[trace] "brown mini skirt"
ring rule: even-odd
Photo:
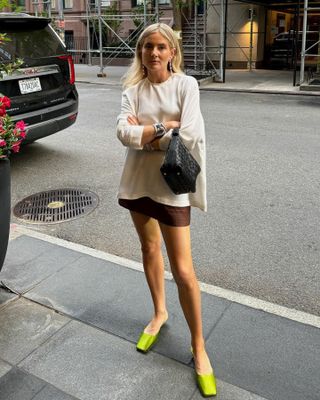
[[[166,225],[178,227],[185,226],[189,226],[191,217],[191,207],[187,206],[181,207],[165,205],[157,202],[148,197],[144,197],[132,200],[124,199],[119,199],[118,201],[121,206],[125,208],[145,215],[153,218]]]

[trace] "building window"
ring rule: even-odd
[[[17,5],[21,7],[25,7],[25,0],[18,0],[17,3]]]
[[[139,6],[144,4],[144,0],[132,0],[132,7],[134,7]]]
[[[73,0],[63,0],[63,7],[67,9],[72,9],[73,7]]]
[[[132,3],[132,7],[135,7],[139,6],[144,5],[144,0],[132,0],[131,3]],[[170,0],[158,0],[158,4],[161,5],[170,5]],[[155,2],[154,1],[153,2],[152,1],[153,7]],[[147,0],[147,4],[148,3],[150,2]]]
[[[51,8],[55,9],[56,7],[56,0],[51,0]]]
[[[107,7],[111,6],[111,0],[100,0],[101,6],[102,7]],[[90,0],[90,4],[91,8],[98,8],[99,0]]]

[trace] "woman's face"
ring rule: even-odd
[[[168,61],[173,59],[174,53],[174,49],[171,48],[169,43],[167,39],[158,32],[155,32],[146,37],[143,43],[142,48],[142,64],[147,68],[148,72],[152,73],[163,72],[167,71]]]

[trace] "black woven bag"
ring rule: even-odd
[[[164,161],[160,169],[163,176],[171,190],[176,194],[180,194],[194,192],[196,191],[196,179],[201,170],[199,165],[184,144],[179,134],[179,129],[175,128],[172,133],[172,137],[165,155]]]

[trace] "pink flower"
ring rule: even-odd
[[[5,96],[0,96],[0,158],[8,158],[11,152],[18,153],[20,149],[21,143],[26,136],[26,124],[22,121],[14,122],[11,116],[6,113],[6,108],[11,107],[11,102],[9,98]]]
[[[20,149],[20,147],[21,141],[19,141],[15,143],[12,145],[12,150],[14,153],[18,153]]]
[[[4,96],[2,97],[0,97],[1,108],[2,107],[6,108],[10,107],[11,103],[10,99],[8,97]]]
[[[24,121],[22,120],[18,121],[15,125],[15,128],[20,130],[21,131],[25,131],[26,129],[26,125]]]

